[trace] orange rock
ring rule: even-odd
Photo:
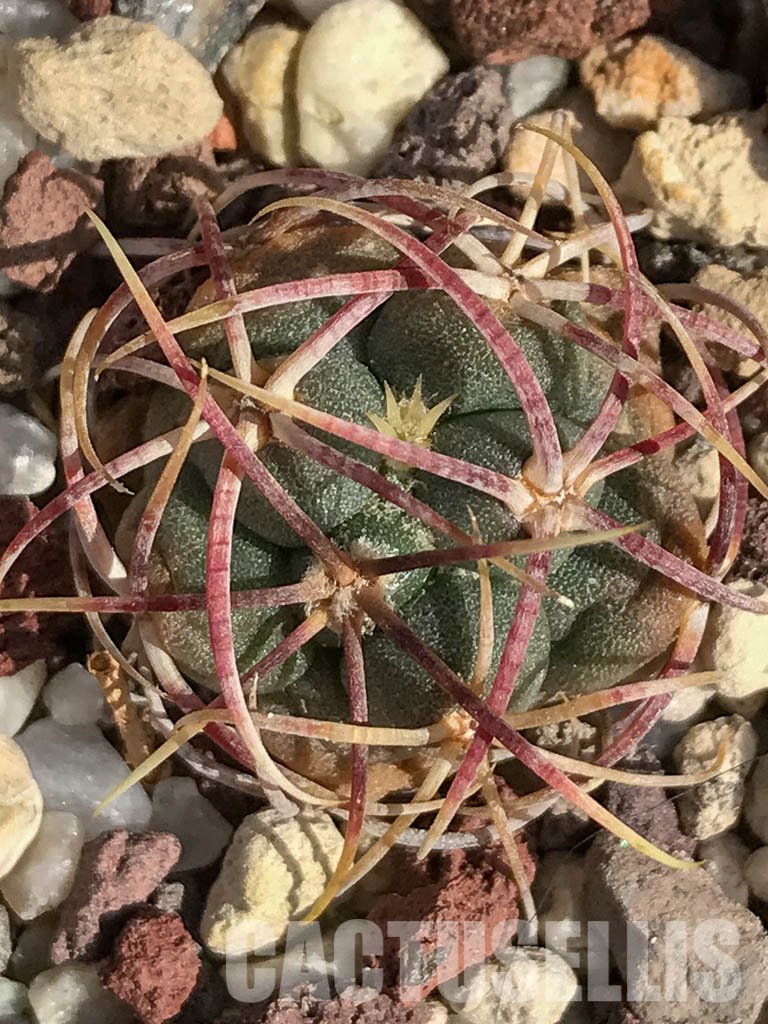
[[[209,136],[210,142],[214,150],[221,151],[229,151],[237,149],[237,138],[234,126],[226,114],[222,114],[218,122]]]

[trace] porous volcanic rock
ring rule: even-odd
[[[455,33],[466,52],[474,59],[500,63],[512,63],[541,53],[570,58],[578,58],[598,43],[611,41],[645,25],[652,16],[666,18],[677,7],[678,0],[614,0],[606,3],[602,0],[450,0]]]
[[[442,78],[412,110],[399,130],[392,144],[373,173],[377,177],[416,178],[432,182],[457,185],[469,183],[496,169],[508,142],[512,117],[505,100],[501,74],[493,69],[477,66],[467,71]]]
[[[15,173],[7,180],[0,210],[0,269],[13,281],[30,288],[46,292],[52,290],[77,253],[89,247],[97,237],[94,228],[85,215],[84,210],[97,208],[100,204],[103,185],[97,178],[71,170],[57,170],[44,152],[34,150],[21,160]]]
[[[114,922],[119,911],[145,900],[176,864],[181,854],[181,844],[175,835],[158,832],[131,832],[126,829],[115,829],[99,836],[85,844],[72,891],[62,906],[57,930],[52,943],[52,963],[57,964],[73,959],[88,961],[97,959],[105,952],[101,926],[107,922]]]
[[[407,874],[401,884],[401,890],[380,896],[368,914],[368,919],[381,927],[384,938],[384,956],[373,958],[374,965],[384,969],[385,990],[395,991],[405,1003],[423,999],[441,982],[450,980],[467,968],[486,959],[494,950],[507,944],[516,931],[519,914],[518,890],[510,876],[500,847],[450,851],[434,857],[430,872],[432,880],[408,888]],[[535,865],[526,847],[521,850],[529,880],[533,880]],[[390,922],[406,922],[412,927],[399,937],[387,929]],[[461,935],[464,925],[474,929],[470,940]]]
[[[195,987],[200,971],[200,961],[196,944],[177,914],[142,914],[134,917],[122,929],[115,944],[112,963],[100,973],[106,987],[131,1007],[142,1024],[161,1024],[179,1011]]]

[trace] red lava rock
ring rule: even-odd
[[[430,1008],[424,1004],[412,1006],[394,1002],[388,995],[380,994],[369,1000],[357,1004],[338,997],[332,1000],[318,1001],[308,992],[294,998],[280,998],[274,1001],[258,1019],[260,1024],[427,1024],[432,1015]]]
[[[68,641],[79,629],[71,615],[26,612],[0,615],[0,677],[9,675],[38,659],[45,658],[52,667],[66,659]],[[58,522],[49,528],[26,548],[0,585],[0,599],[55,596],[75,592],[70,567],[66,532]],[[37,509],[29,499],[21,497],[0,497],[0,552],[4,550]]]
[[[732,571],[733,577],[750,579],[764,583],[768,582],[768,503],[762,497],[751,496],[748,501],[747,514],[740,549]]]
[[[495,169],[508,143],[512,119],[502,91],[502,76],[495,70],[478,66],[467,71],[445,77],[434,86],[413,109],[399,130],[394,141],[376,169],[374,177],[417,178],[432,182],[454,184],[470,183]]]
[[[116,829],[104,833],[85,844],[72,891],[61,908],[58,925],[52,944],[52,964],[59,964],[72,959],[92,961],[103,955],[106,938],[102,933],[103,926],[114,922],[117,913],[145,900],[176,864],[181,854],[181,845],[176,835],[160,832],[132,832],[126,829]]]
[[[117,160],[104,164],[105,196],[109,219],[121,229],[160,231],[174,235],[183,235],[189,227],[193,200],[199,196],[210,198],[223,189],[223,181],[217,169],[211,142],[207,139],[164,156]]]
[[[143,915],[135,917],[126,924],[118,936],[114,949],[112,966],[102,971],[101,976],[104,985],[131,1007],[139,1020],[145,1024],[161,1024],[179,1011],[195,987],[200,971],[200,961],[196,944],[177,914],[164,913],[156,916]]]
[[[539,54],[549,54],[572,59],[579,57],[596,44],[613,40],[646,24],[652,16],[665,17],[673,11],[679,0],[524,0],[450,0],[454,29],[462,46],[475,60],[487,60],[492,63],[512,63]]]
[[[379,898],[367,917],[380,927],[385,937],[383,957],[372,958],[373,965],[384,969],[385,990],[406,1004],[421,1001],[440,983],[454,978],[462,971],[482,961],[508,944],[516,930],[519,913],[518,893],[499,845],[485,848],[452,851],[434,857],[431,869],[433,878],[428,884],[417,884],[408,891],[392,892]],[[387,937],[389,922],[408,922],[412,925],[405,937]],[[534,879],[535,865],[526,847],[522,846],[521,853],[529,879]]]
[[[71,13],[82,21],[90,20],[97,17],[105,16],[111,13],[112,9],[112,4],[111,0],[63,0]]]
[[[52,290],[77,253],[90,246],[97,236],[94,228],[83,213],[87,209],[95,209],[101,200],[103,185],[98,179],[72,170],[57,170],[45,153],[34,150],[21,160],[16,171],[6,182],[0,213],[0,267],[11,280],[31,288],[46,292]]]

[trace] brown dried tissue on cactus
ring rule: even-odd
[[[22,528],[0,561],[4,575],[27,544],[60,515],[72,516],[79,594],[55,599],[1,602],[0,609],[86,613],[100,645],[120,663],[150,707],[159,734],[168,734],[167,704],[183,712],[166,741],[125,781],[131,786],[177,750],[197,772],[213,770],[183,745],[203,729],[227,757],[214,771],[225,782],[258,790],[287,814],[295,804],[320,806],[346,822],[342,857],[312,917],[372,868],[395,843],[417,840],[421,857],[436,846],[501,839],[528,915],[534,913],[515,834],[560,794],[635,847],[670,865],[690,868],[622,824],[589,794],[604,779],[677,786],[711,777],[723,755],[704,776],[635,776],[612,767],[637,745],[678,689],[713,678],[689,673],[712,602],[723,602],[764,615],[767,607],[722,583],[740,545],[749,482],[768,497],[768,487],[746,463],[737,406],[765,382],[765,370],[731,394],[705,342],[714,341],[766,365],[767,337],[744,310],[744,334],[670,302],[640,274],[630,233],[647,219],[626,217],[600,174],[567,139],[537,128],[550,137],[519,221],[477,200],[477,194],[508,181],[498,174],[461,193],[409,181],[371,181],[315,170],[269,171],[244,179],[211,206],[201,202],[195,236],[136,271],[103,225],[99,229],[126,282],[77,327],[62,366],[60,448],[67,487]],[[523,730],[625,705],[594,763],[566,759],[532,745]],[[706,525],[673,471],[673,447],[699,433],[721,453],[721,490],[715,513]],[[535,228],[557,145],[588,172],[597,194],[568,193],[575,227],[566,235]],[[116,413],[89,401],[93,379],[107,370],[143,382],[131,393],[128,422],[141,424],[141,436],[103,462],[91,437],[104,438]],[[701,383],[707,409],[700,412],[661,378],[655,352],[641,344],[645,324],[663,322],[673,331]],[[308,192],[270,204],[250,224],[221,232],[217,215],[244,191],[278,183]],[[186,313],[165,323],[150,293],[189,268],[209,268]],[[519,761],[541,784],[502,809],[493,776]],[[138,307],[149,330],[104,356],[101,344],[118,317]],[[602,307],[621,316],[621,338],[603,332],[591,314]],[[126,640],[118,646],[102,616],[134,616]],[[478,834],[449,830],[456,814],[486,818]],[[109,597],[90,594],[89,571],[111,590]],[[594,260],[614,266],[613,275],[595,282]],[[357,851],[365,829],[380,837],[361,857]],[[420,832],[411,827],[424,814],[433,822]]]

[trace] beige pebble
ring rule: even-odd
[[[565,93],[558,108],[543,111],[526,117],[524,122],[550,129],[552,115],[558,111],[563,112],[570,123],[573,141],[596,165],[609,182],[614,181],[619,175],[632,150],[632,136],[626,131],[615,129],[597,116],[593,99],[587,90],[582,87],[575,87]],[[505,170],[527,173],[537,172],[546,139],[542,136],[518,127],[512,134],[502,163]],[[560,149],[556,158],[552,178],[564,185],[567,183],[564,160]],[[583,185],[588,184],[588,178],[580,171],[580,179]]]
[[[181,45],[152,24],[108,15],[86,23],[61,44],[50,38],[21,40],[14,49],[13,56],[19,91],[19,105],[23,118],[46,139],[62,146],[78,159],[93,160],[163,154],[203,138],[214,128],[224,108],[209,73]]]
[[[768,244],[768,136],[765,132],[766,108],[717,116],[706,123],[695,124],[682,117],[662,117],[654,130],[645,132],[636,138],[631,156],[616,185],[616,192],[625,202],[635,200],[654,211],[650,229],[657,237],[687,239],[723,245],[739,244],[761,246]]]

